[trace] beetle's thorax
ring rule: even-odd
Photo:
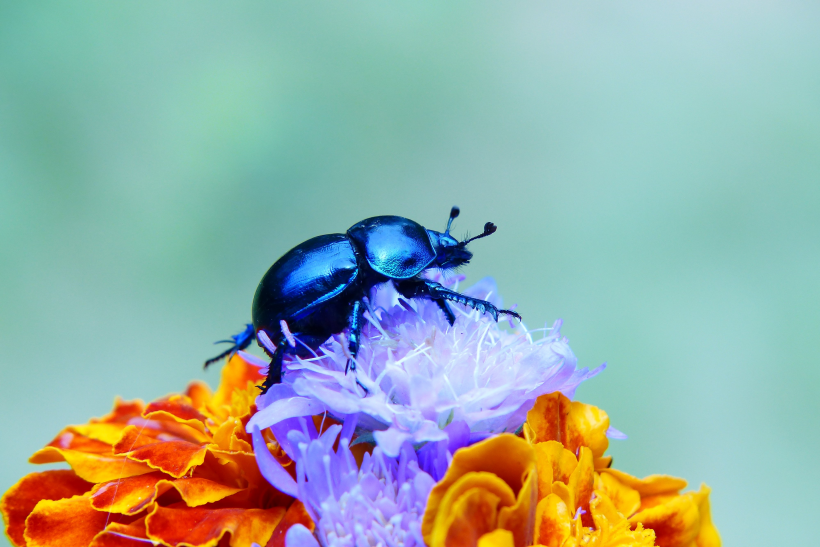
[[[366,219],[354,225],[347,231],[347,235],[359,255],[363,258],[367,265],[361,268],[365,271],[370,270],[386,278],[393,279],[408,279],[417,275],[432,265],[436,258],[436,253],[428,233],[421,225],[407,218],[395,216],[381,216]]]

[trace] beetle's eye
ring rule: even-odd
[[[457,245],[457,241],[451,237],[445,237],[441,239],[441,243],[443,247],[448,248]]]

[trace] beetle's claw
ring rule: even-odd
[[[365,393],[365,396],[369,395],[369,391],[357,378],[356,381],[357,385],[363,389]]]
[[[511,310],[499,310],[499,313],[509,315],[516,318],[520,323],[522,320],[522,316],[516,312],[515,312]]]

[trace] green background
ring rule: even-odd
[[[230,2],[174,2],[2,2],[0,10],[0,491],[34,468],[25,459],[66,425],[107,413],[115,396],[149,399],[183,388],[192,377],[216,382],[218,370],[202,373],[201,362],[215,352],[211,342],[236,332],[248,319],[252,294],[264,270],[288,248],[314,235],[341,231],[367,216],[398,213],[440,230],[453,203],[463,209],[454,232],[478,232],[488,219],[499,224],[498,234],[474,244],[475,260],[465,271],[469,280],[495,275],[508,305],[516,302],[531,328],[560,318],[583,367],[609,361],[607,372],[580,388],[579,399],[602,406],[630,440],[611,443],[616,466],[633,474],[668,473],[713,487],[713,515],[727,546],[808,545],[816,539],[817,481],[820,289],[820,3],[791,1],[729,2]]]

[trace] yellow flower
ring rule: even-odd
[[[571,401],[558,392],[539,398],[530,412],[523,430],[526,438],[536,449],[539,480],[539,504],[537,510],[535,540],[537,544],[562,546],[587,545],[605,546],[610,545],[657,545],[661,547],[720,547],[720,538],[711,520],[708,497],[709,489],[703,486],[699,492],[680,494],[687,484],[684,480],[662,475],[655,475],[640,479],[610,468],[612,459],[603,455],[609,445],[605,434],[609,426],[609,418],[605,412],[593,406]]]
[[[640,479],[610,468],[612,457],[605,456],[609,418],[605,412],[593,406],[571,401],[558,392],[538,398],[521,432],[526,440],[507,434],[495,437],[456,452],[448,472],[432,491],[422,525],[422,532],[428,547],[519,547],[530,545],[557,547],[720,547],[720,538],[711,520],[707,489],[704,485],[700,491],[680,494],[687,482],[674,477],[655,475]]]
[[[422,533],[428,547],[460,547],[475,546],[483,535],[499,529],[510,531],[510,545],[521,547],[531,544],[537,489],[534,449],[525,441],[511,434],[502,434],[457,451],[445,476],[431,491],[422,523]]]

